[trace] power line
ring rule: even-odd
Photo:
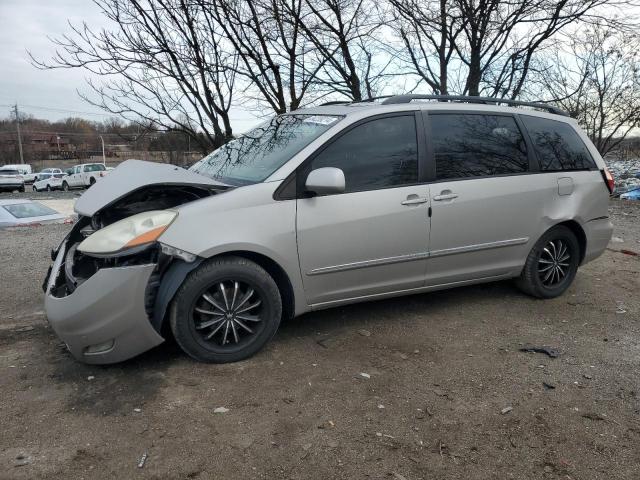
[[[24,108],[48,111],[64,113],[71,113],[97,116],[116,117],[116,115],[110,113],[106,113],[90,112],[73,110],[54,107],[40,106],[21,104],[21,107]],[[2,103],[1,107],[6,107],[13,108],[13,105],[3,104]]]

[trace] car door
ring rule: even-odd
[[[71,180],[70,185],[73,187],[77,187],[82,185],[82,166],[80,165],[74,167],[73,172],[71,176]]]
[[[313,170],[324,167],[339,167],[345,175],[345,193],[306,198],[300,194],[297,202],[297,238],[300,267],[308,303],[313,305],[415,288],[423,286],[429,235],[429,186],[419,181],[424,148],[419,147],[421,137],[416,133],[417,118],[421,128],[421,119],[411,112],[398,115],[389,115],[366,120],[343,132],[297,171],[298,192],[303,191],[305,178]]]
[[[537,162],[516,119],[513,115],[445,112],[436,114],[430,113],[426,122],[430,131],[427,137],[434,181],[431,185],[432,215],[431,221],[430,254],[427,266],[426,283],[431,286],[517,274],[537,236],[544,208],[543,199],[548,182],[543,175],[536,174]]]

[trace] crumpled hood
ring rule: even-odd
[[[77,200],[74,209],[79,215],[90,216],[128,194],[143,187],[153,185],[185,185],[209,188],[213,190],[222,190],[229,186],[210,178],[173,165],[137,160],[127,160],[93,185]]]

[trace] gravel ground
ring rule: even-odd
[[[68,227],[61,225],[0,231],[5,260],[2,264],[0,323],[0,479],[65,478],[199,478],[324,479],[328,478],[423,479],[637,479],[640,471],[640,333],[639,316],[640,258],[620,251],[640,251],[640,204],[614,201],[611,210],[616,229],[614,239],[602,257],[580,269],[572,288],[561,298],[541,302],[519,293],[509,281],[351,306],[305,315],[284,325],[265,351],[246,361],[227,365],[198,365],[184,356],[173,344],[165,344],[127,363],[105,367],[81,365],[72,359],[48,327],[43,315],[40,285],[49,263],[47,251],[63,237]],[[518,351],[525,344],[553,346],[562,352],[558,358]],[[215,414],[217,406],[229,411]],[[137,465],[147,455],[142,469]]]

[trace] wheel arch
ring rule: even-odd
[[[175,259],[162,276],[154,299],[147,299],[147,305],[151,300],[153,304],[153,312],[148,312],[153,326],[159,332],[166,333],[166,319],[169,306],[180,286],[191,272],[195,270],[204,262],[220,257],[233,256],[247,259],[259,265],[274,279],[281,296],[283,311],[283,319],[292,319],[295,315],[295,292],[290,279],[284,268],[276,261],[264,254],[248,250],[229,250],[204,258],[200,257],[196,262],[190,263]]]
[[[555,224],[552,228],[559,225],[565,226],[571,230],[577,238],[580,250],[580,258],[579,265],[581,265],[584,260],[586,253],[587,241],[586,234],[583,228],[580,223],[575,220],[568,220]]]

